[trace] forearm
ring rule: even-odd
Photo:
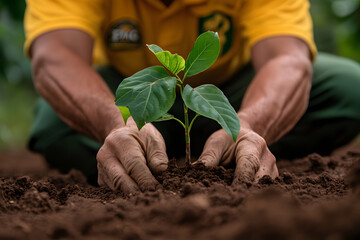
[[[257,73],[245,95],[241,108],[238,113],[242,126],[252,129],[265,139],[268,145],[276,141],[293,128],[293,127],[303,114],[307,108],[311,83],[312,70],[310,62],[306,59],[298,58],[290,55],[281,55],[267,62]]]
[[[114,103],[114,96],[101,78],[92,68],[89,63],[75,54],[68,48],[63,47],[55,52],[46,51],[35,54],[33,59],[34,81],[37,90],[51,105],[59,115],[61,119],[74,129],[102,142],[111,130],[124,125],[122,117]]]

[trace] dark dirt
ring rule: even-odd
[[[220,167],[207,169],[202,166],[197,166],[187,170],[175,168],[175,162],[171,163],[168,171],[157,177],[163,186],[162,190],[127,196],[102,188],[98,188],[88,185],[84,176],[75,170],[65,176],[47,168],[42,159],[28,153],[0,153],[0,239],[224,239],[360,239],[360,148],[357,144],[327,157],[312,154],[305,158],[291,161],[282,160],[278,162],[280,177],[274,180],[265,176],[256,184],[231,186],[233,170]]]

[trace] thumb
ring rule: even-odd
[[[234,147],[233,146],[234,144],[232,140],[225,131],[221,130],[218,130],[218,131],[212,134],[206,142],[202,153],[198,160],[198,162],[202,162],[203,163],[207,166],[217,166],[221,163],[223,164],[229,161],[233,158],[234,154],[233,151]]]
[[[147,157],[148,165],[150,169],[153,174],[159,174],[167,169],[168,163],[168,159],[165,148],[155,143],[154,144],[150,146],[147,150]]]
[[[159,174],[167,169],[168,163],[168,157],[166,153],[166,146],[164,140],[162,136],[152,125],[149,124],[144,127],[144,131],[141,132],[140,135],[143,140],[145,144],[145,150],[147,163],[150,169],[153,174]]]

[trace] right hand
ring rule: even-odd
[[[241,183],[251,183],[255,180],[256,182],[265,175],[269,175],[273,179],[279,176],[274,155],[270,152],[264,139],[259,135],[250,129],[245,127],[242,127],[235,143],[233,141],[229,135],[222,129],[218,130],[210,136],[205,145],[203,152],[198,161],[203,163],[207,166],[215,166],[220,165],[227,166],[235,163],[236,165],[233,183],[235,185]]]
[[[148,123],[139,131],[133,119],[130,117],[127,122],[126,126],[112,131],[107,137],[103,145],[100,149],[97,155],[98,177],[98,182],[100,186],[106,186],[114,190],[119,190],[127,194],[139,191],[153,191],[160,187],[158,181],[154,178],[153,174],[158,174],[167,169],[168,159],[164,139],[160,133],[152,124]]]

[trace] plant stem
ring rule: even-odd
[[[183,84],[183,80],[181,80],[181,78],[176,74],[175,76],[178,82],[180,82],[181,86]]]
[[[190,135],[190,133],[191,129],[194,122],[197,117],[201,115],[197,113],[193,119],[192,120],[190,124],[189,129],[188,130]]]
[[[191,162],[190,142],[190,133],[188,113],[188,108],[184,103],[184,109],[185,127],[185,133],[186,151],[186,162],[187,166],[190,166]]]
[[[180,122],[182,121],[180,120],[175,117],[171,118],[174,120],[175,120],[181,124],[184,128],[185,130],[186,126],[182,123],[184,122]]]
[[[183,106],[184,108],[184,123],[186,124],[181,124],[184,126],[185,130],[185,135],[186,151],[185,162],[186,160],[186,165],[189,166],[191,165],[191,158],[190,139],[190,131],[193,123],[196,118],[197,118],[198,114],[192,120],[190,124],[189,125],[188,107],[187,107],[184,102]],[[182,97],[184,87],[184,83],[185,77],[181,80],[178,75],[176,75],[177,81],[181,83],[180,89],[180,93]]]

